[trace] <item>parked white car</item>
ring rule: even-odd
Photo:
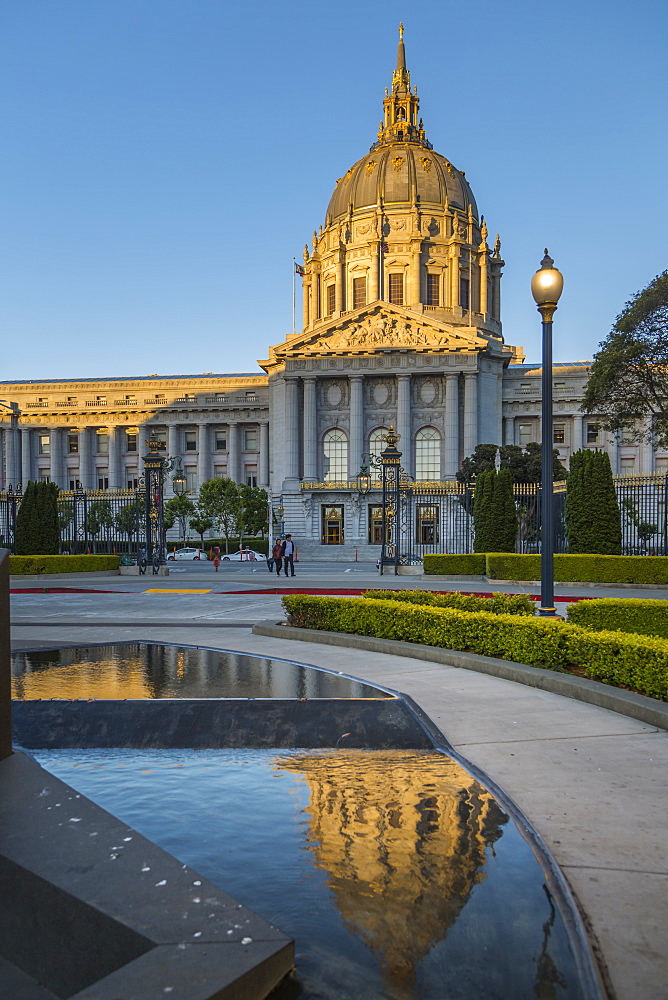
[[[267,556],[263,553],[257,552],[246,547],[244,550],[222,555],[220,557],[222,561],[261,561],[266,562]]]
[[[200,549],[189,547],[183,547],[168,554],[168,560],[199,560],[201,557]]]

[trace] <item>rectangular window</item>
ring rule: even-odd
[[[69,489],[70,491],[74,491],[77,487],[77,480],[73,479],[69,479]]]
[[[214,477],[221,477],[221,478],[226,476],[226,466],[216,465],[214,468]]]
[[[635,458],[620,458],[620,470],[622,475],[632,475],[635,471]]]
[[[661,457],[655,459],[655,472],[663,474],[668,474],[668,458]]]
[[[138,435],[134,433],[132,434],[128,433],[126,436],[126,452],[137,452],[137,439]]]
[[[633,430],[629,428],[625,428],[622,430],[621,441],[621,445],[630,445],[635,443],[635,440]]]
[[[40,482],[44,482],[49,483],[50,481],[50,477],[48,474],[44,473],[40,473]]]
[[[227,439],[226,432],[221,430],[215,430],[215,451],[227,451]]]
[[[99,395],[95,397],[97,403],[101,405],[106,405],[107,399],[106,401],[106,396],[101,396]]]
[[[440,275],[436,274],[427,274],[426,281],[426,304],[430,306],[440,306]]]
[[[198,486],[197,481],[197,472],[196,468],[192,467],[185,467],[186,485],[187,491],[196,491]]]
[[[460,277],[460,305],[462,309],[467,310],[469,309],[469,279],[466,277]]]
[[[403,305],[403,274],[390,273],[388,277],[389,303]]]
[[[108,476],[98,476],[98,490],[105,490],[109,488],[109,481]]]
[[[41,455],[50,455],[50,434],[40,434],[38,438],[38,453]]]
[[[75,434],[67,434],[67,449],[69,454],[74,454],[78,453],[78,434],[74,433]]]
[[[136,395],[132,394],[125,394],[124,398],[126,402],[136,402]]]
[[[184,451],[197,451],[197,435],[196,431],[184,431]]]
[[[519,424],[518,430],[519,440],[519,446],[525,446],[528,442],[533,440],[533,425],[529,423]]]
[[[416,504],[416,542],[421,545],[436,545],[439,541],[439,505],[429,504]]]
[[[257,474],[246,473],[245,479],[246,481],[246,485],[250,487],[257,488]]]
[[[382,505],[368,505],[368,540],[369,544],[382,544]]]
[[[98,433],[96,436],[96,444],[97,454],[108,454],[109,450],[109,438],[108,434],[102,434]]]
[[[558,444],[563,444],[565,441],[565,424],[553,424],[553,443]]]
[[[587,443],[596,443],[598,440],[599,428],[597,424],[593,423],[587,423],[587,428],[586,435]]]
[[[329,545],[339,545],[344,544],[344,526],[343,505],[322,505],[322,544]]]
[[[353,288],[353,309],[366,305],[366,277],[355,277],[352,282]]]
[[[137,469],[129,468],[126,470],[127,482],[127,489],[137,489],[139,484],[137,472]]]
[[[245,429],[245,434],[244,438],[245,442],[245,452],[253,451],[257,451],[257,429],[255,428]]]
[[[336,299],[335,292],[335,284],[331,284],[327,286],[326,292],[327,300],[326,298],[327,306],[327,315],[332,315],[335,310],[335,303]]]

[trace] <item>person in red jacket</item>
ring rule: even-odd
[[[277,537],[272,548],[272,556],[276,570],[277,576],[280,576],[282,564],[282,545],[280,537]]]

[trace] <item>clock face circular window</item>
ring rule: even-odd
[[[373,400],[377,405],[382,406],[387,403],[389,395],[388,387],[383,382],[374,387],[373,392]]]
[[[333,406],[338,406],[342,400],[342,392],[340,386],[337,384],[333,384],[328,387],[327,392],[327,402]]]

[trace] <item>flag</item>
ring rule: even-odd
[[[305,269],[300,265],[295,262],[295,273],[303,277],[306,275]]]
[[[385,253],[389,252],[389,247],[387,243],[383,242],[381,242],[379,248],[381,253]]]

